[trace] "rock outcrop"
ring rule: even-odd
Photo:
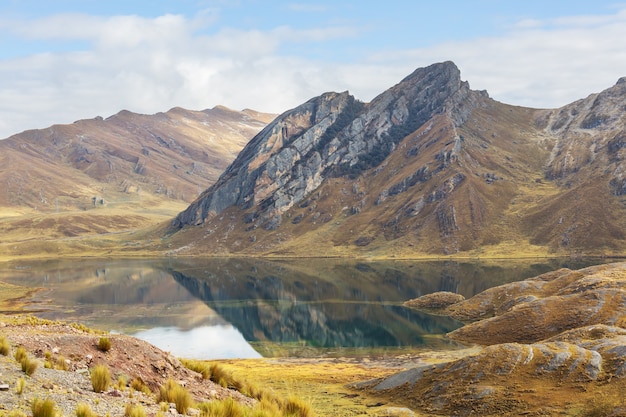
[[[576,271],[563,269],[518,282],[495,287],[473,297],[441,308],[440,313],[470,321],[467,325],[449,333],[449,337],[458,341],[488,345],[480,353],[451,362],[411,369],[380,380],[370,381],[361,385],[396,398],[401,398],[415,407],[424,408],[436,414],[468,415],[472,412],[484,415],[519,415],[522,411],[529,413],[536,404],[535,398],[550,394],[552,405],[567,406],[561,399],[573,390],[594,392],[596,385],[604,390],[621,390],[626,384],[626,329],[621,326],[626,325],[626,262],[591,267]],[[624,409],[617,403],[606,404],[602,415],[623,415]],[[590,409],[583,401],[577,407]]]

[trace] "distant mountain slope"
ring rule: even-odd
[[[240,112],[221,107],[204,111],[192,111],[176,108],[164,113],[144,115],[123,111],[106,119],[81,120],[69,125],[56,125],[46,129],[27,131],[0,141],[0,260],[4,257],[94,256],[111,254],[115,247],[138,250],[141,246],[136,230],[144,230],[170,220],[204,189],[213,183],[247,142],[275,116],[248,110]],[[92,236],[97,242],[87,243],[80,239]]]
[[[193,253],[340,256],[346,255],[399,256],[466,254],[473,256],[494,256],[551,254],[614,254],[626,251],[626,198],[626,174],[624,162],[626,85],[625,79],[603,92],[556,110],[540,110],[507,105],[490,99],[486,93],[471,90],[452,61],[421,68],[367,104],[360,103],[347,93],[326,93],[282,114],[251,140],[221,177],[172,222],[169,238],[173,253]]]
[[[246,143],[272,119],[273,115],[247,110],[240,112],[218,106],[212,110],[192,111],[176,108],[164,113],[144,115],[123,111],[106,119],[99,118],[78,121],[68,125],[56,125],[46,129],[25,131],[0,142],[0,207],[30,207],[42,211],[53,211],[91,206],[94,196],[99,202],[121,198],[118,193],[134,196],[142,194],[191,202],[200,192],[213,183]]]

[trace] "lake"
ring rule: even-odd
[[[258,259],[189,259],[167,258],[163,259],[108,259],[21,261],[0,264],[0,280],[14,284],[43,288],[29,300],[28,311],[41,318],[79,322],[88,326],[131,335],[147,341],[179,357],[205,359],[271,357],[285,356],[296,357],[397,355],[422,349],[454,349],[457,345],[441,336],[462,325],[453,319],[413,311],[402,306],[403,301],[437,291],[452,291],[468,297],[494,286],[523,279],[562,267],[576,269],[608,260],[543,259],[492,261],[396,261],[377,262],[329,259],[266,260]]]

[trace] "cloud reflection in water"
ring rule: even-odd
[[[133,336],[148,342],[176,356],[191,359],[219,359],[242,358],[258,358],[262,356],[252,348],[237,329],[229,325],[218,325],[214,326],[202,326],[188,330],[184,330],[177,327],[157,327],[135,333]]]

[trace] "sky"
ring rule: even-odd
[[[473,90],[487,90],[493,99],[511,104],[541,108],[559,107],[614,85],[626,72],[626,2],[612,0],[375,0],[295,0],[291,1],[249,0],[0,0],[0,139],[25,130],[100,116],[106,118],[124,109],[147,115],[179,107],[197,111],[222,105],[238,110],[246,108],[279,114],[327,91],[348,91],[366,103],[419,67],[446,60],[454,61]]]

